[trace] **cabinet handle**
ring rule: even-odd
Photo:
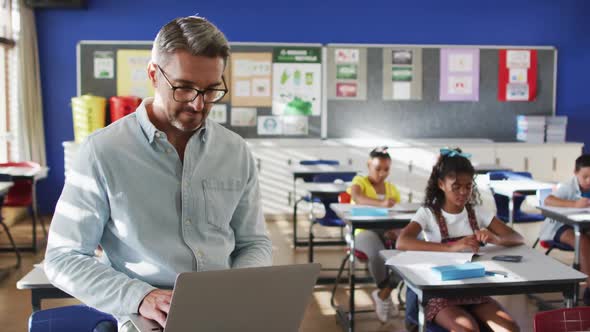
[[[557,165],[557,158],[555,157],[553,157],[553,161],[552,166],[554,172],[556,171]]]
[[[349,158],[348,161],[348,165],[352,165],[353,163],[353,162],[352,158]]]
[[[292,165],[292,160],[290,159],[288,159],[287,162],[288,165]]]
[[[413,168],[413,163],[411,160],[408,164],[408,171],[411,172],[412,172]]]
[[[499,166],[500,164],[500,159],[501,158],[497,157],[496,156],[495,161],[496,166]]]
[[[256,158],[256,166],[259,173],[260,173],[261,169],[261,160],[260,158]]]
[[[292,192],[288,192],[288,206],[291,206],[292,204]]]
[[[412,202],[413,194],[414,193],[410,192],[408,194],[408,202],[412,203],[410,202]]]
[[[525,157],[524,160],[524,167],[525,171],[527,171],[528,173],[529,169],[529,161],[528,157]]]

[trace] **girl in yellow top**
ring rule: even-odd
[[[378,318],[383,322],[396,315],[397,311],[391,299],[391,292],[396,286],[398,281],[388,274],[384,262],[378,252],[385,249],[385,243],[395,241],[397,235],[391,230],[365,230],[355,236],[355,245],[356,249],[366,254],[368,259],[369,272],[377,283],[378,289],[371,294],[375,304],[375,308]],[[393,184],[386,181],[390,171],[391,163],[391,158],[386,147],[378,147],[371,151],[368,163],[368,176],[357,176],[352,180],[352,185],[347,191],[351,196],[354,204],[367,205],[382,207],[391,207],[400,202],[400,193]]]

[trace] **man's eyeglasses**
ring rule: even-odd
[[[193,101],[200,95],[202,95],[204,103],[207,104],[215,103],[221,100],[228,91],[226,83],[224,78],[222,75],[222,80],[224,88],[223,89],[211,88],[200,90],[195,88],[183,86],[174,86],[170,81],[160,66],[156,64],[156,66],[159,70],[167,82],[173,92],[173,98],[176,102],[183,103],[188,103]]]

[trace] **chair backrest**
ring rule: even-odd
[[[34,162],[26,161],[24,162],[12,162],[0,163],[0,167],[17,167],[36,168],[41,168],[40,164]]]
[[[306,166],[323,165],[337,166],[340,164],[338,160],[327,160],[320,159],[316,160],[301,160],[298,164]]]
[[[355,172],[339,172],[337,173],[326,173],[318,174],[314,176],[312,182],[317,183],[332,183],[338,180],[345,182],[353,181],[352,180],[356,174]],[[339,202],[339,196],[331,198],[322,198],[321,202],[324,206],[326,214],[323,219],[338,219],[336,213],[328,206],[332,203],[336,203]]]
[[[494,171],[488,173],[490,181],[491,180],[523,180],[532,179],[532,174],[529,172],[524,172],[502,171]]]
[[[13,181],[14,185],[10,189],[6,196],[5,205],[8,206],[21,206],[30,205],[32,201],[33,187],[34,181],[29,179],[17,180],[12,179],[12,177],[7,177],[0,180],[3,181],[9,179],[9,181]],[[35,169],[36,168],[41,168],[40,164],[33,162],[8,162],[6,163],[0,163],[0,167],[19,167]]]
[[[562,332],[585,331],[590,331],[590,307],[577,307],[573,308],[566,308],[536,313],[534,320],[534,332]]]
[[[340,172],[338,173],[325,173],[314,175],[312,182],[319,183],[332,183],[338,180],[345,182],[353,181],[351,180],[356,176],[356,172]]]
[[[69,306],[47,309],[35,312],[29,317],[29,332],[44,332],[67,331],[82,331],[93,332],[98,325],[105,325],[107,322],[112,328],[109,330],[116,331],[117,321],[113,316],[99,311],[93,308],[82,305]]]

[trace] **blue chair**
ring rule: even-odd
[[[35,312],[29,317],[29,332],[61,332],[65,331],[72,332],[117,332],[117,321],[113,316],[99,311],[93,308],[83,305],[76,305],[74,306],[69,306],[43,310]]]
[[[406,297],[405,323],[407,331],[416,331],[419,324],[418,319],[418,298],[416,294],[407,286]],[[437,324],[433,322],[427,322],[426,328],[427,332],[449,332]]]
[[[313,231],[314,225],[320,225],[326,227],[339,227],[341,230],[341,234],[345,226],[345,222],[339,218],[329,205],[332,203],[338,203],[338,195],[327,195],[323,197],[317,197],[324,207],[326,214],[321,218],[312,217],[312,221],[309,230],[309,240],[308,261],[312,264],[314,255],[314,247],[319,243],[314,240],[315,238]],[[343,172],[341,173],[325,173],[316,175],[312,178],[314,183],[332,183],[338,180],[346,182],[351,181],[356,176],[356,172]],[[345,245],[346,242],[341,235],[342,239],[339,241],[335,241],[325,242],[320,245]]]
[[[526,213],[521,210],[521,206],[527,196],[521,195],[517,196],[515,195],[513,199],[514,204],[513,219],[515,223],[536,222],[545,220],[545,218],[542,214]],[[490,180],[528,180],[532,179],[532,175],[528,172],[497,171],[488,173]],[[505,222],[509,222],[509,198],[505,196],[493,193],[493,194],[497,209],[497,217]]]
[[[320,203],[319,199],[314,200],[309,194],[300,198],[294,203],[293,214],[293,235],[294,247],[298,247],[297,234],[297,210],[299,203],[303,202],[314,203],[312,202]],[[340,163],[336,160],[325,160],[320,159],[316,160],[302,160],[298,163],[303,166],[317,166],[321,165],[338,166]],[[299,177],[305,182],[313,182],[313,177],[317,174],[309,174]],[[293,193],[294,195],[297,193]]]

